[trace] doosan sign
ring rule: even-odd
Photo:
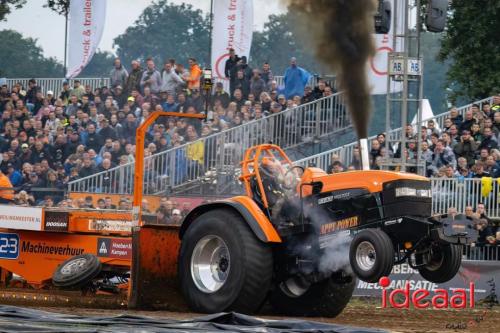
[[[379,280],[379,284],[382,288],[382,308],[392,307],[393,308],[409,308],[411,303],[416,309],[425,309],[431,307],[435,309],[452,308],[456,309],[475,308],[474,296],[475,286],[473,282],[469,282],[469,289],[457,288],[451,291],[451,293],[444,289],[437,289],[432,292],[423,288],[414,290],[410,290],[410,282],[407,281],[404,288],[394,289],[388,293],[387,289],[391,284],[391,280],[387,277],[383,277]]]

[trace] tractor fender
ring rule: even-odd
[[[261,209],[251,198],[243,196],[239,196],[228,199],[201,205],[192,210],[183,220],[179,233],[180,240],[182,239],[184,234],[192,222],[199,216],[208,211],[216,209],[230,209],[237,212],[243,218],[257,238],[261,241],[267,243],[281,243],[282,241],[275,228]]]

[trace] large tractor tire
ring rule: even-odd
[[[378,229],[364,229],[355,235],[351,243],[349,257],[351,266],[353,271],[358,278],[366,282],[373,283],[378,282],[381,277],[389,275],[394,264],[394,248],[391,240],[387,234],[383,231]]]
[[[182,240],[178,264],[181,289],[189,305],[194,312],[212,313],[226,311],[235,311],[243,313],[252,313],[258,310],[263,303],[270,289],[273,271],[273,260],[272,251],[269,245],[258,240],[241,216],[233,211],[222,209],[218,209],[202,214],[193,221],[187,230]]]
[[[100,261],[94,254],[84,254],[69,258],[60,265],[53,274],[52,279],[52,284],[57,287],[64,288],[73,288],[82,287],[90,282],[101,272],[102,266]]]
[[[300,281],[293,281],[293,278],[276,286],[270,298],[270,302],[274,310],[277,314],[293,316],[324,317],[335,317],[341,313],[351,299],[356,283],[356,277],[349,277],[346,281],[340,282],[331,277],[325,280],[308,286],[300,285]]]
[[[461,245],[449,244],[439,244],[432,246],[430,262],[426,265],[418,268],[419,272],[423,278],[434,283],[443,283],[452,279],[457,273],[460,267],[462,258],[462,249]]]

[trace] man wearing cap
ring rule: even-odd
[[[16,187],[21,185],[23,180],[23,178],[20,172],[16,170],[14,164],[10,163],[8,163],[7,166],[6,174],[8,177],[12,185],[12,186]]]
[[[119,58],[115,58],[114,62],[114,66],[110,73],[110,82],[111,88],[115,88],[119,85],[123,86],[127,83],[128,73],[126,69],[122,66],[121,61]]]
[[[139,61],[135,60],[134,59],[131,63],[131,71],[128,76],[126,82],[124,86],[125,94],[130,95],[133,89],[138,90],[140,89],[140,81],[142,76],[143,70],[140,65]]]
[[[127,95],[123,92],[123,88],[121,85],[117,85],[112,91],[112,95],[114,100],[117,102],[119,110],[120,109],[124,108],[123,107],[127,102]]]
[[[212,96],[212,108],[216,100],[219,100],[224,108],[227,108],[229,104],[230,100],[230,98],[229,94],[225,91],[224,92],[223,83],[221,82],[217,82],[216,85],[215,90]]]
[[[54,105],[56,101],[55,97],[54,96],[54,92],[50,90],[48,92],[47,90],[47,94],[46,98],[48,101],[50,105]]]

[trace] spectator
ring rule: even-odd
[[[174,96],[179,88],[184,82],[180,76],[176,73],[171,62],[165,62],[164,67],[161,73],[162,77],[162,84],[160,90],[162,92],[166,92],[170,96]]]
[[[140,82],[142,77],[143,71],[138,60],[133,60],[131,63],[131,71],[128,76],[126,80],[127,81],[122,84],[120,83],[116,85],[121,85],[125,88],[125,93],[129,95],[131,94],[133,90],[139,91],[140,89]]]
[[[114,61],[114,68],[111,70],[110,75],[110,82],[111,88],[114,88],[118,86],[126,86],[128,77],[128,73],[126,69],[122,66],[121,61],[118,57]]]
[[[287,68],[284,75],[285,91],[285,95],[287,99],[292,98],[296,96],[302,97],[304,93],[304,89],[311,76],[307,71],[297,65],[296,57],[292,57],[290,61],[290,67]]]
[[[254,69],[252,78],[250,81],[250,93],[254,95],[255,96],[260,96],[262,92],[267,91],[267,85],[266,83],[261,77],[260,71],[258,69]]]
[[[230,74],[233,67],[235,67],[240,59],[236,54],[234,49],[230,47],[229,52],[229,56],[227,60],[226,60],[224,72],[227,79],[230,79]]]
[[[189,76],[186,81],[187,83],[187,88],[190,90],[199,90],[200,88],[200,80],[202,75],[202,71],[198,64],[197,65],[196,59],[192,57],[188,59],[189,67]]]
[[[466,129],[462,131],[462,135],[459,143],[457,143],[453,149],[457,157],[463,157],[467,160],[467,164],[470,168],[474,163],[474,160],[478,146],[477,142],[475,142],[469,130]]]
[[[268,62],[265,62],[262,67],[261,77],[264,81],[266,85],[267,90],[270,89],[271,83],[274,79],[273,74],[270,68],[270,66]],[[255,95],[258,96],[260,95]]]
[[[437,140],[436,147],[432,156],[431,164],[427,167],[429,176],[437,174],[439,169],[444,166],[451,164],[455,168],[456,162],[455,155],[449,146],[448,148],[443,140]]]
[[[140,82],[140,86],[143,91],[145,91],[145,88],[149,88],[151,93],[155,94],[159,93],[162,82],[161,81],[161,75],[155,67],[154,61],[151,57],[146,60],[147,67],[145,71],[143,72],[142,77]]]
[[[478,149],[487,149],[489,152],[491,149],[495,149],[498,148],[498,144],[495,137],[494,138],[492,130],[493,129],[485,127],[483,131],[483,139],[481,143],[479,144]]]

